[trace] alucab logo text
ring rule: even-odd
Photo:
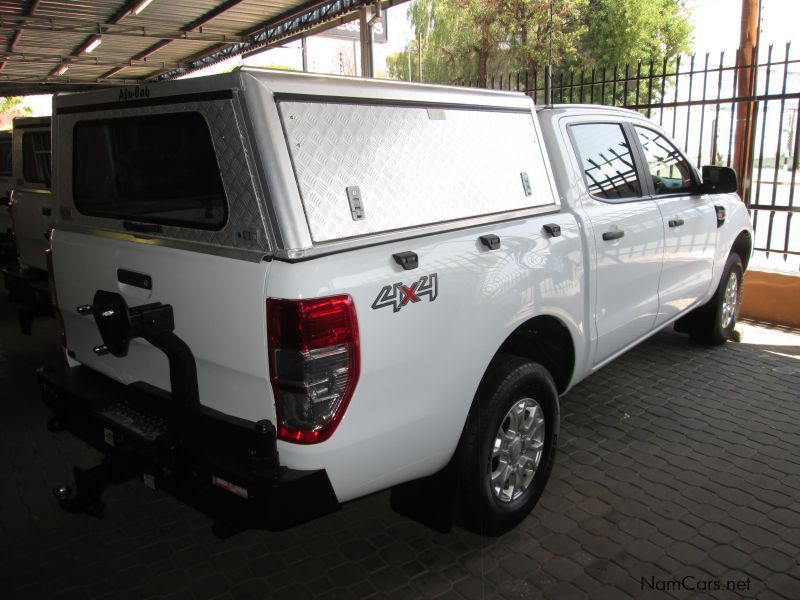
[[[703,592],[724,591],[749,591],[751,586],[751,581],[750,577],[740,580],[730,580],[724,581],[713,579],[699,579],[691,575],[688,575],[680,579],[658,579],[653,576],[640,578],[641,591],[699,591]]]

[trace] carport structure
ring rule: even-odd
[[[233,56],[268,49],[358,18],[362,20],[361,32],[368,31],[367,17],[378,6],[375,0],[136,0],[0,0],[0,96],[76,91],[93,87],[132,84],[173,78]],[[362,56],[371,56],[371,42],[368,35],[362,35]],[[383,9],[407,0],[383,0],[380,4]]]

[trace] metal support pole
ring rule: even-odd
[[[545,66],[544,83],[544,100],[545,106],[552,106],[553,102],[552,95],[552,66],[549,64]]]
[[[371,28],[368,21],[369,14],[367,5],[363,5],[359,9],[360,44],[361,64],[361,77],[374,77],[373,54]]]
[[[307,39],[304,35],[301,39],[302,64],[302,69],[304,72],[308,72],[308,54]]]
[[[755,95],[755,84],[758,59],[756,52],[758,43],[759,21],[759,0],[742,0],[740,43],[738,51],[738,87],[737,94],[741,97],[751,97]],[[751,126],[755,119],[756,103],[748,100],[737,104],[736,115],[736,125],[733,164],[739,176],[739,192],[743,200],[747,201],[746,196],[750,186],[751,152],[755,136],[755,127]]]

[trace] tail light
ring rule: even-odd
[[[270,376],[275,397],[279,439],[296,443],[309,444],[323,441],[331,436],[341,419],[353,394],[359,375],[359,344],[357,320],[352,299],[346,295],[306,300],[267,299],[267,327]]]
[[[45,250],[48,273],[48,280],[51,299],[52,304],[59,328],[59,336],[62,347],[67,348],[67,343],[63,317],[58,305],[57,291],[56,291],[54,270],[52,248],[48,248]],[[52,228],[48,232],[48,239],[52,240]]]

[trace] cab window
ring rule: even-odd
[[[22,142],[22,149],[23,175],[25,180],[29,183],[43,184],[49,187],[51,179],[51,148],[50,131],[30,132],[23,133]]]
[[[586,123],[573,125],[570,128],[576,152],[579,158],[589,193],[596,198],[610,201],[642,197],[642,187],[638,177],[630,145],[620,124],[616,123]]]
[[[677,148],[664,136],[650,129],[638,126],[634,127],[645,156],[650,177],[652,178],[655,194],[660,195],[672,194],[692,191],[695,186],[695,182],[692,173],[692,168]]]

